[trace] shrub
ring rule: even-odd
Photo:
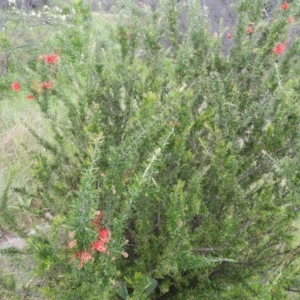
[[[293,242],[293,222],[298,218],[299,204],[298,185],[299,163],[299,81],[296,76],[299,63],[299,40],[288,43],[289,17],[298,7],[291,4],[288,11],[277,6],[267,20],[262,14],[264,1],[240,1],[236,8],[238,15],[236,30],[232,35],[234,44],[227,58],[222,55],[222,31],[212,37],[198,1],[189,1],[185,8],[173,0],[162,1],[160,8],[154,12],[146,5],[136,6],[126,1],[128,18],[111,27],[112,41],[101,36],[84,7],[80,4],[76,9],[78,23],[63,35],[70,36],[65,47],[58,37],[61,47],[59,69],[56,76],[57,88],[40,96],[37,102],[51,125],[54,137],[50,140],[33,132],[47,152],[35,155],[36,194],[55,215],[50,237],[38,236],[31,238],[36,253],[39,274],[45,278],[44,293],[51,299],[116,299],[117,295],[124,299],[182,299],[285,299],[297,275],[296,261],[299,251]],[[188,12],[188,26],[185,34],[179,31],[178,18],[186,7]],[[64,119],[51,111],[51,105],[57,102]],[[70,84],[71,98],[60,85]],[[53,103],[44,108],[49,98]]]

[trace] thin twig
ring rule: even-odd
[[[206,248],[199,248],[193,249],[193,252],[202,252],[207,253],[205,252],[212,251],[220,250],[223,248],[219,247],[208,247]]]

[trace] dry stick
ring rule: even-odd
[[[209,247],[207,248],[197,248],[193,249],[193,252],[202,252],[207,253],[205,252],[212,251],[220,250],[223,248],[219,247]]]
[[[291,292],[300,293],[300,290],[289,288],[286,289],[286,290]]]

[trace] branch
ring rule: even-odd
[[[223,248],[219,247],[210,247],[206,248],[198,248],[191,250],[196,253],[196,252],[200,252],[205,253],[209,251],[221,250]]]
[[[291,288],[286,288],[287,291],[291,292],[300,293],[300,290],[295,289]]]

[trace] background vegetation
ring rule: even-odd
[[[157,10],[143,2],[121,1],[115,4],[115,14],[92,13],[90,7],[81,2],[62,7],[51,5],[34,10],[20,10],[13,2],[5,9],[0,40],[1,76],[0,80],[1,100],[1,199],[0,230],[3,240],[15,234],[27,240],[27,248],[13,247],[1,250],[0,296],[5,299],[174,299],[297,299],[299,278],[299,183],[299,40],[294,36],[299,16],[299,3],[290,1],[282,3],[269,10],[264,0],[249,1],[239,0],[235,6],[237,17],[235,30],[220,27],[216,34],[211,34],[205,9],[195,0],[179,3],[173,0],[161,1]],[[233,44],[228,54],[224,52],[224,39]],[[187,20],[183,30],[180,21],[183,16]]]

